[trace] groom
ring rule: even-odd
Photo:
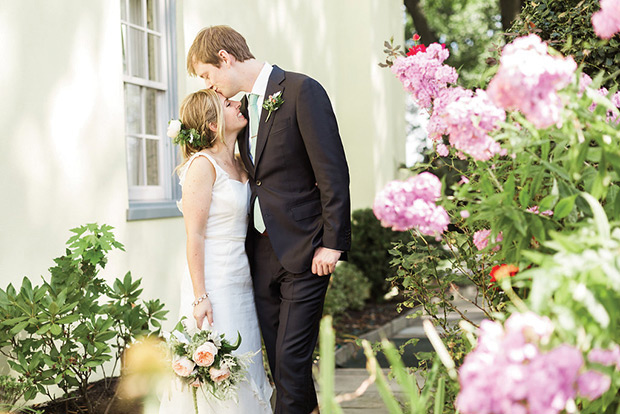
[[[242,103],[250,123],[239,135],[239,151],[250,176],[251,189],[250,222],[246,244],[253,280],[257,311],[269,362],[277,390],[275,414],[307,414],[318,408],[312,376],[312,355],[316,344],[326,289],[337,261],[350,249],[350,205],[348,168],[335,117],[327,94],[319,83],[306,75],[286,71],[255,59],[242,36],[229,26],[214,26],[202,30],[195,39],[188,53],[187,66],[189,73],[204,79],[206,86],[229,98],[240,92],[247,93]]]

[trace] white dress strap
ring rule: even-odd
[[[196,152],[189,158],[183,166],[179,174],[180,185],[183,186],[185,179],[187,171],[194,160],[200,156],[206,157],[211,163],[214,167],[216,171],[216,182],[220,174],[218,170],[222,170],[213,157],[209,154],[202,152]]]
[[[219,170],[223,171],[212,156],[206,153],[202,152],[196,152],[189,158],[181,168],[179,172],[179,180],[181,187],[185,184],[184,183],[188,169],[194,160],[199,157],[202,156],[206,157],[214,167],[216,174],[215,182],[217,182],[221,174],[217,171]],[[176,204],[178,209],[182,212],[182,204],[181,200],[177,200]]]

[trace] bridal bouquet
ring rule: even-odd
[[[184,384],[192,388],[195,409],[197,414],[197,391],[201,390],[207,398],[214,398],[222,400],[235,399],[237,385],[245,376],[245,372],[253,354],[233,355],[232,351],[237,350],[241,342],[241,337],[239,333],[235,345],[224,338],[224,334],[219,334],[213,330],[202,330],[190,336],[181,320],[171,333],[165,333],[164,336],[172,355],[171,367],[176,377]]]

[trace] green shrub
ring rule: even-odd
[[[380,222],[374,215],[372,208],[355,210],[352,215],[352,249],[349,253],[349,262],[360,269],[371,283],[370,292],[372,299],[380,301],[390,288],[390,282],[386,280],[395,274],[395,270],[391,266],[391,256],[388,251],[392,248],[392,244],[399,241],[406,242],[412,240],[411,234],[407,232],[395,232],[388,228],[382,227]]]
[[[27,390],[32,385],[30,381],[21,380],[21,381],[11,376],[5,375],[0,375],[0,412],[13,410],[15,405]]]
[[[10,283],[5,290],[0,289],[0,352],[8,358],[9,365],[24,379],[34,384],[25,391],[24,398],[29,401],[42,392],[53,398],[47,386],[56,385],[66,393],[77,390],[81,393],[88,408],[88,412],[92,412],[92,403],[87,392],[91,375],[100,369],[103,363],[112,360],[114,364],[113,372],[126,347],[138,336],[158,333],[162,319],[167,312],[158,300],[140,301],[140,280],[133,280],[130,272],[110,286],[97,274],[107,263],[106,253],[115,248],[124,250],[122,245],[114,239],[110,226],[90,224],[71,230],[75,235],[68,240],[66,254],[54,260],[56,265],[50,269],[51,278],[40,285],[33,285],[30,279],[25,277],[20,288],[16,289]]]
[[[577,63],[584,63],[584,72],[594,78],[601,70],[609,74],[615,72],[620,66],[620,37],[616,35],[607,41],[598,38],[593,30],[591,20],[592,14],[600,9],[599,0],[537,0],[539,1],[527,1],[519,17],[515,22],[511,30],[521,36],[532,32],[537,34],[544,40],[549,41],[551,46],[560,51],[565,55],[572,55]],[[610,80],[604,85],[608,87],[613,86],[614,81]]]
[[[370,283],[361,270],[351,263],[341,262],[336,268],[331,278],[329,287],[326,296],[324,308],[324,314],[334,316],[343,313],[346,309],[357,310],[361,310],[370,295]]]

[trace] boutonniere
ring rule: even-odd
[[[263,103],[262,108],[269,111],[265,123],[269,119],[270,115],[278,109],[284,102],[281,91],[279,91],[274,94],[269,96]]]

